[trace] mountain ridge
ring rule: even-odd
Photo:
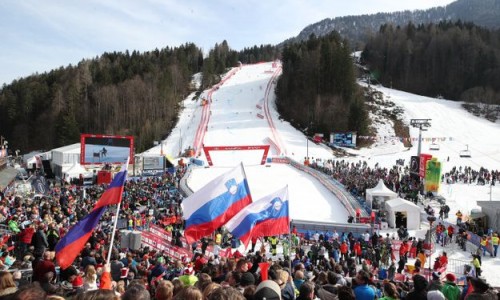
[[[318,36],[323,36],[335,30],[343,37],[348,39],[354,48],[361,49],[368,37],[379,30],[380,26],[384,24],[390,23],[401,26],[410,22],[417,24],[421,24],[436,23],[447,20],[452,21],[461,20],[467,22],[472,22],[477,25],[493,29],[500,29],[500,0],[458,0],[445,6],[435,7],[424,10],[408,10],[389,13],[382,12],[374,14],[352,15],[333,18],[327,18],[313,24],[306,26],[297,36],[286,40],[279,45],[295,42],[307,40],[311,34]]]

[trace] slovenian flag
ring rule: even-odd
[[[185,229],[184,234],[189,244],[200,239],[202,237],[212,234],[215,230],[223,225],[245,207],[250,204],[252,200],[248,184],[242,164],[227,173],[225,173],[214,179],[199,190],[184,200],[181,204],[185,221]]]
[[[128,160],[127,163],[123,165],[121,170],[117,173],[107,189],[102,195],[91,212],[72,227],[70,229],[66,235],[59,241],[55,248],[56,252],[56,259],[61,269],[65,269],[70,266],[84,247],[92,233],[99,223],[101,217],[108,206],[117,204],[121,202],[123,190],[127,175]]]
[[[288,186],[266,196],[246,207],[226,224],[225,226],[232,235],[238,238],[247,246],[252,237],[259,237],[270,236],[289,233],[289,209]]]

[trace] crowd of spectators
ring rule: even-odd
[[[397,238],[367,233],[360,236],[342,233],[307,234],[301,239],[296,233],[293,246],[287,245],[287,239],[282,239],[283,253],[276,253],[276,237],[269,238],[269,246],[263,241],[258,251],[251,251],[245,256],[225,257],[205,252],[209,243],[216,249],[232,247],[227,234],[213,241],[204,240],[202,252],[193,244],[193,256],[175,261],[164,252],[142,246],[139,250],[121,249],[119,239],[111,251],[111,264],[106,264],[114,212],[108,210],[72,266],[60,271],[55,261],[55,245],[71,226],[88,214],[105,189],[105,185],[95,185],[84,188],[77,185],[51,185],[48,196],[24,197],[0,194],[0,221],[3,225],[0,256],[0,299],[28,299],[29,294],[34,299],[61,299],[59,297],[78,299],[315,299],[374,299],[374,297],[390,299],[421,299],[414,295],[445,293],[441,288],[429,289],[433,285],[418,273],[426,267],[423,251],[423,241],[411,238],[404,232]],[[157,224],[172,233],[174,245],[180,246],[183,227],[181,205],[182,197],[177,188],[186,169],[181,166],[174,175],[166,173],[162,176],[128,180],[125,186],[119,219],[122,228],[148,230],[151,224]],[[344,161],[326,161],[314,160],[311,166],[322,170],[343,184],[354,194],[361,196],[381,178],[392,189],[400,193],[408,193],[421,187],[409,176],[408,168],[397,165],[392,168],[368,167],[366,163],[348,163]],[[478,268],[470,268],[464,290],[469,294],[494,294],[487,284],[477,276],[481,263]],[[485,173],[483,169],[475,179],[482,177],[495,182],[498,172]],[[416,258],[409,276],[400,277],[408,267],[408,257]],[[395,240],[400,240],[398,253],[393,252]],[[24,276],[23,270],[31,270],[31,278]],[[435,263],[431,270],[437,272],[441,266]],[[262,262],[270,265],[266,273],[263,269]],[[452,280],[448,280],[441,285],[452,285]],[[467,168],[466,174],[474,174]],[[451,172],[457,178],[464,178]]]

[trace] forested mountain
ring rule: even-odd
[[[308,129],[308,133],[353,130],[365,135],[369,122],[364,104],[364,95],[355,84],[355,71],[350,55],[352,48],[364,49],[363,59],[373,76],[386,85],[418,94],[489,103],[500,103],[500,34],[500,0],[458,0],[446,6],[426,10],[344,17],[324,20],[305,28],[298,37],[277,46],[267,45],[255,46],[236,53],[225,41],[217,45],[204,57],[200,48],[193,44],[141,53],[134,51],[106,53],[94,59],[83,60],[76,66],[70,66],[20,79],[2,87],[0,91],[0,127],[2,136],[23,153],[37,149],[50,149],[79,141],[79,133],[134,135],[138,153],[150,147],[154,141],[165,137],[176,124],[180,102],[195,88],[191,84],[192,75],[201,71],[203,80],[200,90],[219,82],[221,74],[238,62],[251,63],[281,58],[283,62],[283,74],[276,87],[278,111],[297,128]]]
[[[441,95],[448,99],[453,99],[490,104],[500,104],[500,30],[489,30],[470,23],[454,22],[447,21],[437,24],[419,25],[409,24],[403,27],[397,27],[389,24],[382,26],[378,34],[368,41],[362,55],[362,59],[367,65],[373,77],[380,81],[383,85],[417,94],[435,97]]]
[[[281,116],[290,121],[296,128],[307,129],[307,134],[320,133],[328,134],[332,131],[345,131],[349,130],[356,131],[361,135],[366,134],[368,129],[368,118],[365,108],[363,94],[356,82],[356,75],[351,56],[351,51],[348,42],[340,37],[339,33],[334,32],[326,36],[319,38],[312,36],[309,40],[285,46],[282,55],[283,73],[278,81],[276,89],[277,99],[277,108]]]
[[[366,40],[374,33],[378,31],[381,25],[390,24],[403,26],[409,23],[420,24],[438,23],[445,20],[454,21],[461,20],[465,22],[472,22],[478,25],[493,29],[500,28],[500,0],[457,0],[444,7],[437,7],[424,10],[405,11],[390,13],[380,13],[369,15],[346,16],[334,18],[329,18],[308,26],[301,31],[297,37],[288,40],[284,43],[307,40],[311,34],[318,36],[323,36],[335,30],[350,41],[352,46],[357,49],[362,49]]]
[[[2,87],[0,91],[0,122],[1,134],[17,149],[24,153],[32,150],[47,149],[78,142],[80,133],[131,135],[135,137],[136,150],[140,152],[152,146],[153,142],[167,135],[174,126],[178,116],[179,104],[193,89],[191,83],[192,75],[198,72],[203,72],[202,89],[218,82],[221,74],[241,60],[249,63],[264,60],[274,60],[277,56],[276,47],[266,46],[249,48],[239,53],[229,48],[225,41],[213,48],[205,59],[200,48],[193,44],[186,44],[177,48],[168,48],[141,53],[134,51],[106,53],[95,59],[81,61],[78,65],[65,67],[20,79]]]

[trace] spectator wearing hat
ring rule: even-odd
[[[245,272],[241,274],[240,283],[240,287],[244,289],[245,288],[248,286],[256,284],[255,283],[255,278],[253,274],[249,272]]]
[[[430,291],[433,290],[441,290],[443,285],[441,281],[441,274],[442,273],[434,271],[436,272],[432,272],[431,280],[429,286],[428,290]]]
[[[414,287],[413,288],[408,294],[406,298],[408,300],[414,300],[427,299],[427,291],[428,283],[426,279],[421,275],[418,274],[413,276]]]
[[[71,283],[72,283],[73,289],[75,293],[78,293],[83,292],[84,283],[83,280],[82,276],[80,274],[76,274],[74,278]]]
[[[432,290],[434,291],[429,291],[427,294],[427,300],[447,300],[442,292],[438,290]]]
[[[281,291],[279,286],[275,281],[271,280],[265,280],[260,283],[256,288],[255,293],[253,299],[256,300],[264,300],[262,299],[271,300],[281,300]]]
[[[194,286],[198,280],[198,279],[199,278],[194,275],[195,273],[193,266],[190,264],[188,264],[184,270],[183,275],[180,276],[179,279],[184,285],[185,286]]]
[[[461,293],[460,289],[456,284],[456,277],[453,273],[448,273],[446,276],[446,280],[443,285],[441,291],[446,298],[446,299],[450,300],[459,299],[459,297]]]

